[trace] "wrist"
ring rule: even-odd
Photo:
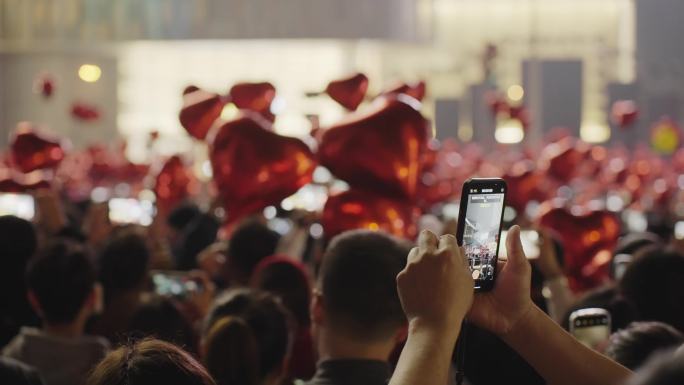
[[[462,317],[459,321],[453,322],[444,322],[428,320],[427,318],[417,317],[409,320],[408,329],[409,335],[421,336],[439,341],[443,340],[448,341],[452,339],[455,341],[459,334],[461,329]]]
[[[525,341],[531,330],[534,330],[539,317],[545,315],[537,306],[532,303],[531,302],[528,308],[515,322],[508,330],[503,333],[499,334],[499,337],[503,339],[506,343],[510,345],[517,341]]]

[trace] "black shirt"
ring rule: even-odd
[[[338,360],[327,360],[319,363],[315,374],[313,378],[304,384],[307,385],[384,385],[388,384],[390,377],[390,370],[389,366],[386,362],[377,360],[353,359],[340,359]]]
[[[6,357],[0,357],[0,383],[6,385],[42,385],[42,382],[36,370],[16,360]]]

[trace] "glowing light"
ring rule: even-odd
[[[512,101],[521,101],[524,96],[524,90],[522,86],[518,85],[511,85],[507,90],[507,97]]]
[[[580,131],[580,138],[584,141],[590,143],[601,143],[605,142],[609,140],[611,135],[610,129],[607,125],[592,123],[586,123],[581,126]]]
[[[508,119],[503,121],[498,125],[495,131],[495,138],[497,142],[505,144],[512,144],[521,142],[523,139],[525,134],[524,133],[523,127],[519,120],[512,119]]]
[[[92,83],[96,82],[100,79],[102,72],[100,67],[96,65],[92,64],[84,64],[79,67],[78,74],[80,79],[86,82]]]
[[[263,213],[264,217],[268,220],[275,218],[275,217],[277,213],[277,209],[273,206],[266,206],[268,207],[264,208]]]
[[[239,110],[236,105],[232,103],[227,103],[224,107],[221,112],[220,117],[221,119],[226,120],[232,120],[236,118],[239,114]]]

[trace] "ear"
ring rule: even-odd
[[[35,312],[42,318],[43,316],[43,312],[40,304],[35,294],[31,289],[27,293],[27,298],[29,302],[29,303]]]
[[[394,339],[397,344],[405,342],[408,336],[408,325],[409,324],[405,323],[396,331]]]
[[[313,324],[317,324],[319,325],[324,323],[325,319],[325,312],[323,304],[324,300],[322,294],[319,289],[314,289],[311,303],[310,308],[311,320]]]

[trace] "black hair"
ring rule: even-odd
[[[290,316],[286,309],[272,296],[266,293],[244,289],[235,289],[226,292],[217,298],[205,322],[203,337],[203,351],[204,363],[219,385],[256,385],[262,382],[264,378],[278,370],[284,370],[283,365],[290,343]]]
[[[140,287],[144,284],[147,277],[150,253],[144,238],[139,234],[131,229],[127,229],[114,234],[105,245],[100,254],[99,259],[99,277],[105,291],[106,298],[110,298],[112,294],[122,291],[135,288]]]
[[[670,349],[678,346],[684,343],[684,335],[669,325],[659,322],[635,322],[630,324],[627,328],[620,330],[611,335],[608,345],[605,350],[606,355],[631,370],[635,370],[646,362],[646,361],[655,351]]]
[[[256,267],[252,279],[252,286],[256,288],[269,292],[279,297],[284,305],[295,317],[298,325],[302,327],[307,327],[310,323],[310,312],[311,288],[310,280],[304,265],[286,257],[273,256],[265,259]]]
[[[255,219],[248,219],[237,226],[228,243],[227,253],[229,269],[232,269],[233,276],[244,282],[237,283],[246,283],[250,278],[252,273],[259,262],[265,258],[274,254],[280,238],[279,234],[273,230],[269,229],[267,225]]]
[[[173,229],[177,231],[182,231],[186,226],[192,222],[195,217],[202,213],[196,204],[186,202],[178,205],[172,209],[167,218],[167,224]]]
[[[409,249],[405,244],[385,233],[365,230],[351,230],[343,233],[333,238],[323,257],[317,284],[322,294],[324,308],[334,328],[352,338],[365,341],[385,339],[393,335],[397,328],[403,325],[406,321],[399,298],[396,286],[396,276],[405,266]]]
[[[189,354],[173,344],[159,340],[147,339],[123,346],[109,353],[93,370],[86,381],[86,385],[141,385],[154,384],[177,385],[215,385],[214,381],[203,366]]]
[[[196,343],[195,334],[191,324],[184,316],[179,309],[177,304],[171,299],[165,297],[155,296],[140,306],[131,319],[128,328],[132,337],[138,339],[151,337],[175,344],[190,352],[196,352]]]
[[[684,354],[681,352],[666,351],[655,354],[641,369],[626,382],[626,385],[679,385],[684,383]]]
[[[636,260],[629,265],[619,283],[619,289],[623,296],[633,305],[636,312],[637,320],[650,320],[664,322],[673,326],[679,330],[684,332],[684,256],[674,251],[657,246],[654,246],[644,250]]]
[[[177,270],[190,270],[197,267],[197,255],[216,241],[216,236],[220,227],[219,222],[212,216],[208,214],[197,214],[191,222],[186,225],[180,234],[177,246],[175,250],[176,266]]]
[[[96,279],[93,264],[83,248],[76,244],[63,241],[55,241],[47,246],[30,264],[27,271],[27,284],[29,289],[35,296],[41,308],[43,318],[49,323],[58,324],[68,323],[74,320],[87,298],[92,293]]]

